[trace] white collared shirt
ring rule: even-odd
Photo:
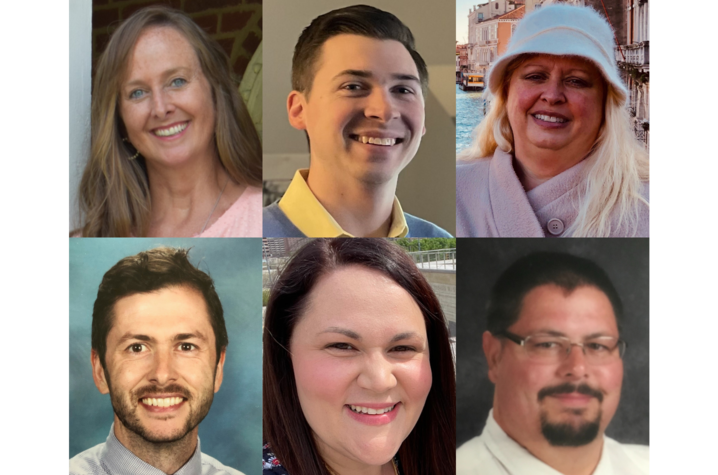
[[[486,425],[481,435],[466,442],[457,451],[457,475],[563,475],[537,458],[507,435],[494,419],[492,410],[489,415]],[[649,461],[649,446],[622,444],[604,435],[604,442],[600,461],[592,475],[648,475]]]

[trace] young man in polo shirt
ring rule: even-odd
[[[306,131],[310,145],[310,168],[297,171],[284,197],[263,210],[264,237],[451,237],[448,232],[429,222],[405,213],[395,195],[399,173],[415,156],[425,131],[424,95],[428,81],[427,65],[414,49],[414,39],[409,29],[394,15],[368,6],[353,6],[336,10],[318,17],[304,30],[295,48],[292,67],[292,91],[287,99],[288,118],[293,127]]]

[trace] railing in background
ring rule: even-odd
[[[456,271],[456,248],[444,249],[424,251],[409,252],[409,254],[420,269],[430,269]]]

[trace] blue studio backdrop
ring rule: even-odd
[[[139,252],[161,246],[191,248],[189,255],[190,261],[213,278],[217,292],[222,303],[229,339],[224,370],[224,380],[207,417],[200,425],[199,434],[202,452],[214,457],[224,464],[246,473],[255,473],[261,456],[262,433],[261,422],[261,316],[262,307],[261,239],[204,238],[200,239],[145,238],[112,239],[106,238],[70,239],[70,444],[69,457],[73,456],[106,440],[113,420],[113,412],[109,395],[101,395],[93,383],[91,364],[91,333],[92,311],[98,288],[104,273],[121,259]]]

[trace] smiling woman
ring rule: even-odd
[[[230,72],[229,60],[223,49],[186,15],[170,8],[158,6],[139,10],[123,23],[114,33],[98,62],[93,88],[91,115],[91,151],[80,186],[80,206],[84,224],[72,235],[88,237],[172,236],[201,237],[261,237],[261,143]]]
[[[528,14],[517,26],[506,51],[489,70],[486,98],[490,101],[490,111],[474,132],[474,143],[458,155],[456,209],[458,237],[648,237],[648,153],[634,137],[625,105],[628,93],[616,66],[614,36],[611,27],[597,12],[587,7],[552,5]]]
[[[274,286],[267,306],[264,339],[263,420],[265,444],[264,470],[268,475],[277,473],[330,475],[363,474],[449,475],[455,473],[455,379],[446,323],[438,301],[431,288],[411,260],[400,248],[382,239],[319,239],[309,243],[293,257]]]

